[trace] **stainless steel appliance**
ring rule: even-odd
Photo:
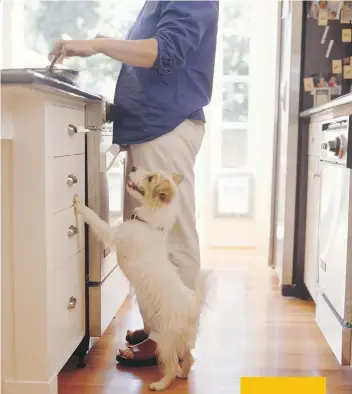
[[[88,129],[90,124],[101,125],[94,132],[86,133],[86,204],[104,220],[111,223],[122,220],[123,214],[123,205],[125,170],[125,152],[120,152],[120,148],[112,143],[112,129],[108,125],[113,120],[114,106],[105,100],[101,102],[89,103],[86,112],[87,116],[86,123]],[[84,366],[84,357],[92,343],[92,338],[101,337],[129,292],[128,283],[118,266],[116,255],[112,250],[105,249],[86,225],[86,279],[87,283],[86,292],[86,336],[76,351],[78,358],[78,366]]]
[[[341,30],[344,26],[337,20],[329,20],[329,29],[324,45],[322,45],[322,28],[312,16],[310,8],[314,2],[284,0],[277,4],[282,7],[281,18],[281,34],[280,59],[278,112],[275,116],[277,120],[277,135],[276,148],[274,152],[276,163],[273,174],[273,198],[272,202],[273,212],[271,235],[272,244],[271,249],[270,264],[276,271],[279,277],[282,295],[303,298],[310,298],[304,279],[307,197],[308,151],[308,123],[304,120],[300,120],[299,113],[314,106],[314,97],[310,91],[304,91],[303,79],[307,77],[313,77],[316,85],[320,75],[327,77],[331,72],[331,59],[340,59],[350,56],[351,47],[341,42]],[[333,91],[332,98],[348,93],[350,89],[350,83],[348,79],[342,79],[340,91]],[[326,57],[329,40],[334,40],[330,55]]]
[[[345,348],[338,350],[334,344],[330,343],[338,358],[342,363],[349,364],[351,345],[352,312],[352,200],[350,191],[352,183],[352,129],[351,116],[337,118],[322,125],[322,140],[320,158],[321,166],[320,176],[321,186],[319,228],[319,244],[318,248],[319,262],[319,273],[320,301],[318,298],[318,322],[328,341],[330,341],[328,331],[331,324],[327,325],[324,318],[319,318],[319,312],[323,307],[319,304],[324,303],[325,315],[335,319],[334,323],[340,325],[343,338],[341,342],[345,344]]]

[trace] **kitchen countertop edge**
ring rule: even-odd
[[[64,92],[78,96],[89,100],[98,101],[102,101],[102,97],[98,95],[91,93],[85,91],[73,85],[68,84],[33,71],[31,70],[25,70],[27,71],[20,70],[14,73],[13,70],[0,70],[1,80],[1,85],[42,85],[59,91]]]
[[[303,118],[307,118],[324,111],[327,110],[344,105],[348,104],[352,104],[352,93],[350,93],[335,99],[323,105],[316,107],[311,108],[300,113],[300,117]]]

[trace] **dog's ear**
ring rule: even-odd
[[[170,203],[174,196],[174,192],[171,184],[169,180],[165,180],[158,184],[155,190],[155,195],[158,200],[163,203]]]
[[[184,179],[184,176],[182,174],[174,173],[173,174],[173,179],[174,181],[177,186],[181,184]]]

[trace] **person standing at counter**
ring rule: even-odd
[[[180,277],[186,286],[194,288],[197,275],[200,269],[200,255],[195,213],[195,185],[194,164],[203,140],[205,119],[203,108],[209,104],[212,92],[217,33],[219,5],[218,1],[146,1],[138,16],[134,26],[125,40],[118,40],[104,37],[91,40],[60,40],[55,45],[52,55],[62,52],[66,57],[75,56],[87,57],[97,54],[103,54],[123,63],[117,82],[114,101],[117,107],[113,125],[113,143],[128,147],[128,155],[127,170],[139,166],[149,170],[181,173],[185,178],[180,187],[180,214],[172,231],[169,235],[169,252],[170,260],[178,270]],[[120,350],[117,359],[122,365],[127,358],[130,364],[133,359],[145,361],[145,365],[156,363],[155,351],[156,343],[149,336],[150,329],[145,326],[143,330],[128,331],[126,339],[132,346],[125,350]],[[135,201],[126,193],[124,211],[127,219],[135,207]],[[142,317],[147,311],[140,310]]]

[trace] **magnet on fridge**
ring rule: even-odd
[[[324,44],[329,30],[329,26],[326,26],[324,30],[324,32],[322,36],[321,43],[322,44]]]
[[[339,59],[335,60],[332,60],[332,73],[335,74],[341,74],[342,72],[342,61]]]
[[[330,40],[326,53],[325,57],[328,58],[330,57],[330,55],[334,42],[334,40]]]
[[[305,92],[309,92],[314,90],[314,81],[312,77],[306,77],[308,78],[304,78],[303,83],[304,81],[304,90]]]
[[[328,21],[329,15],[328,9],[319,9],[318,24],[320,26],[326,26],[328,25]]]
[[[348,43],[352,41],[352,30],[350,29],[342,29],[342,42],[347,43],[348,41]]]

